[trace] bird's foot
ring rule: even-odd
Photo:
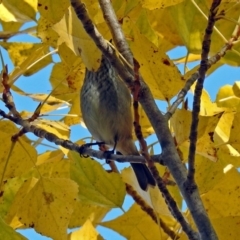
[[[104,158],[106,159],[106,163],[109,164],[110,162],[110,160],[109,160],[111,156],[112,153],[113,155],[115,150],[113,149],[114,150],[110,150],[104,151]]]
[[[84,158],[90,157],[88,155],[84,155],[84,153],[83,153],[86,148],[90,148],[92,146],[97,145],[99,146],[105,143],[103,142],[97,142],[93,143],[87,143],[80,146],[79,151],[81,157],[86,157]]]
[[[114,154],[117,142],[115,139],[115,143],[114,146],[112,150],[108,150],[108,147],[106,145],[102,144],[100,146],[100,150],[104,152],[104,158],[106,159],[106,163],[109,164],[110,162],[109,158],[110,160],[111,158],[111,154]]]

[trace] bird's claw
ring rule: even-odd
[[[85,148],[90,148],[91,146],[104,144],[104,142],[97,142],[95,143],[87,143],[80,146],[79,149],[80,156],[86,158],[90,156],[88,155],[84,155],[83,152]]]
[[[108,151],[104,151],[104,156],[106,160],[106,164],[109,164],[110,163],[110,159],[109,161],[111,154],[114,154],[114,150],[106,150]]]

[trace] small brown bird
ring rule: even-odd
[[[123,82],[119,77],[107,58],[103,57],[102,58],[101,64],[97,72],[86,70],[84,82],[81,92],[81,108],[83,119],[88,129],[96,141],[103,142],[108,146],[113,147],[123,155],[139,155],[138,151],[134,143],[132,136],[132,127],[131,98],[130,92]],[[155,186],[155,181],[147,166],[143,164],[131,163],[141,189],[146,190],[149,184]]]

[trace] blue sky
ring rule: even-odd
[[[227,66],[225,65],[208,77],[206,79],[204,87],[208,91],[210,95],[213,102],[220,87],[227,84],[232,84],[240,78],[240,70],[239,68]],[[51,71],[53,64],[51,64],[44,69],[40,71],[36,74],[30,77],[22,77],[18,80],[16,85],[25,91],[29,93],[47,93],[47,94],[51,91],[51,87],[48,81]],[[33,101],[29,98],[20,96],[17,94],[13,93],[15,103],[19,111],[25,110],[32,111],[37,107],[38,103]],[[78,125],[71,128],[71,135],[70,139],[73,141],[86,137],[90,135],[87,130]],[[104,238],[105,239],[111,239],[120,240],[125,239],[118,234],[112,231],[102,227],[98,227],[97,229]],[[31,229],[32,230],[20,230],[19,232],[25,236],[29,239],[40,240],[47,239],[51,239],[40,235]],[[184,56],[186,52],[185,48],[176,48],[167,54],[172,58],[178,58]],[[23,41],[25,42],[32,41],[36,42],[36,38],[29,37],[29,36],[24,35],[11,39],[11,41]],[[106,216],[105,220],[109,220],[114,218],[123,212],[119,209],[115,209]],[[126,197],[123,207],[125,211],[128,210],[132,203],[131,197]],[[9,65],[9,69],[11,72],[12,64],[8,60],[6,51],[2,49],[3,54],[5,63]],[[151,136],[148,140],[149,143],[156,140],[155,136]],[[5,110],[4,104],[0,101],[0,108]],[[160,104],[159,106],[164,112],[165,110],[164,105]],[[45,151],[45,147],[41,147],[38,151]],[[66,113],[65,109],[58,113]]]

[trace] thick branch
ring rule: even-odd
[[[128,45],[126,42],[124,34],[118,21],[115,13],[112,7],[110,0],[99,0],[100,5],[103,13],[104,18],[109,27],[110,30],[115,44],[118,50],[128,62],[131,65],[133,65],[133,61],[132,54]]]

